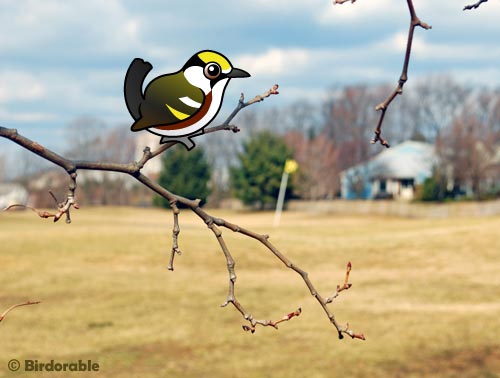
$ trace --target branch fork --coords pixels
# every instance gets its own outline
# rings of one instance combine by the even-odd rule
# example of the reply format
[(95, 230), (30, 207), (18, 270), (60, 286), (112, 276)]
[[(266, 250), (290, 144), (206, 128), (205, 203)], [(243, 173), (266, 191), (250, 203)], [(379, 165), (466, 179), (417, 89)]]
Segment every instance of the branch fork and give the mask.
[(333, 300), (339, 296), (340, 292), (350, 289), (352, 286), (352, 284), (348, 282), (350, 272), (352, 268), (352, 266), (351, 262), (348, 262), (346, 270), (345, 279), (343, 284), (342, 285), (337, 285), (336, 290), (336, 292), (331, 296), (326, 299), (325, 304), (329, 304), (329, 303), (333, 302)]
[(71, 223), (70, 210), (73, 206), (74, 209), (79, 209), (79, 206), (76, 202), (74, 196), (68, 195), (64, 202), (59, 203), (56, 197), (50, 190), (49, 193), (56, 202), (57, 211), (56, 213), (52, 213), (45, 210), (40, 210), (30, 206), (19, 204), (14, 204), (7, 207), (2, 211), (7, 211), (16, 208), (25, 208), (31, 210), (37, 214), (41, 218), (54, 218), (52, 222), (57, 222), (66, 213), (66, 223)]

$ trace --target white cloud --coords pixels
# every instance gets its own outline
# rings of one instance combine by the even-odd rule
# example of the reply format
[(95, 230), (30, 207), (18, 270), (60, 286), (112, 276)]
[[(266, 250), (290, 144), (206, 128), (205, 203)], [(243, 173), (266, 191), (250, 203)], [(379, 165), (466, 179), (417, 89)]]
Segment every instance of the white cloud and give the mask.
[(141, 25), (140, 21), (127, 11), (119, 0), (77, 0), (73, 1), (45, 0), (41, 2), (37, 0), (21, 0), (14, 2), (2, 3), (2, 11), (0, 15), (3, 30), (8, 30), (12, 33), (0, 33), (0, 51), (8, 52), (12, 51), (17, 52), (21, 48), (25, 50), (50, 48), (55, 50), (57, 46), (61, 47), (61, 52), (66, 51), (95, 52), (97, 47), (108, 54), (117, 51), (127, 50), (132, 46), (139, 43), (140, 29)]
[(307, 49), (296, 48), (288, 49), (271, 48), (264, 53), (259, 55), (243, 55), (234, 60), (238, 62), (238, 65), (242, 67), (253, 75), (264, 76), (272, 76), (284, 72), (289, 72), (290, 74), (307, 69), (309, 61), (310, 53)]
[(302, 0), (271, 0), (273, 1), (266, 0), (254, 0), (250, 2), (243, 0), (241, 6), (245, 6), (250, 3), (255, 6), (262, 11), (265, 12), (270, 10), (275, 11), (279, 11), (285, 13), (291, 11), (291, 10), (296, 11), (298, 10), (303, 11), (306, 9), (313, 10), (318, 8), (323, 4), (325, 0), (308, 0), (306, 3)]
[[(497, 44), (492, 45), (454, 41), (444, 43), (434, 42), (431, 35), (414, 35), (412, 47), (412, 58), (415, 60), (427, 61), (428, 63), (437, 62), (452, 62), (456, 64), (463, 62), (468, 63), (488, 62), (500, 60), (500, 48)], [(402, 53), (406, 52), (407, 34), (403, 32), (399, 32), (380, 43), (381, 51), (390, 51)]]
[[(391, 20), (398, 21), (405, 13), (408, 13), (406, 5), (401, 2), (396, 2), (393, 0), (364, 0), (353, 3), (335, 4), (334, 6), (332, 1), (325, 1), (323, 6), (319, 7), (316, 16), (317, 21), (323, 24), (352, 24), (366, 23), (366, 27), (372, 27), (376, 29), (377, 24)], [(346, 31), (347, 32), (356, 32), (352, 30)]]
[(28, 100), (35, 100), (41, 98), (46, 92), (44, 84), (35, 76), (26, 72), (14, 71), (2, 71), (0, 74), (0, 103)]
[[(381, 51), (390, 51), (396, 53), (403, 53), (406, 51), (407, 43), (407, 33), (400, 31), (402, 32), (397, 32), (393, 34), (393, 35), (377, 44)], [(414, 35), (413, 42), (413, 50), (418, 45), (420, 40)]]
[[(278, 83), (280, 87), (280, 94), (277, 98), (272, 100), (274, 104), (279, 103), (293, 101), (298, 98), (307, 97), (319, 100), (324, 92), (333, 84), (395, 82), (400, 72), (400, 66), (395, 70), (388, 69), (387, 63), (381, 62), (379, 66), (371, 64), (380, 51), (378, 43), (356, 46), (334, 48), (274, 48), (259, 54), (239, 56), (235, 58), (236, 65), (249, 71), (253, 77), (240, 84), (248, 97), (266, 90), (272, 83)], [(230, 85), (227, 96), (232, 96), (233, 89)], [(390, 60), (391, 53), (386, 54)], [(401, 63), (399, 58), (397, 64)]]
[(72, 71), (60, 72), (49, 72), (43, 76), (43, 80), (51, 84), (47, 92), (47, 97), (51, 99), (52, 109), (65, 117), (72, 114), (76, 116), (84, 114), (92, 114), (97, 117), (105, 119), (111, 115), (116, 115), (117, 113), (128, 114), (123, 99), (123, 80), (125, 72), (98, 70), (89, 70), (78, 75)]
[(0, 120), (7, 122), (12, 121), (19, 122), (17, 121), (28, 122), (33, 122), (48, 121), (56, 119), (56, 115), (51, 113), (45, 112), (27, 112), (17, 111), (13, 112), (8, 110), (4, 108), (0, 108)]

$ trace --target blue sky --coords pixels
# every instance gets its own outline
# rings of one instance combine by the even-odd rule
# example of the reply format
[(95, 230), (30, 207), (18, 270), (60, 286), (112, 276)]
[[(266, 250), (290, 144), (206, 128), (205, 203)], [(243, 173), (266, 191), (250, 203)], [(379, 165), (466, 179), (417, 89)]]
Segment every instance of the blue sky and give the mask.
[[(194, 52), (204, 49), (213, 49), (224, 53), (236, 66), (252, 73), (252, 78), (232, 80), (226, 93), (225, 108), (228, 112), (236, 102), (240, 92), (244, 92), (248, 98), (265, 90), (275, 83), (280, 83), (280, 95), (256, 106), (278, 106), (304, 98), (318, 102), (331, 84), (368, 83), (396, 83), (400, 73), (406, 41), (409, 17), (405, 0), (358, 0), (355, 4), (332, 5), (332, 0), (213, 0), (209, 1), (169, 0), (0, 0), (0, 126), (16, 128), (27, 136), (60, 151), (65, 150), (65, 126), (79, 116), (96, 116), (112, 126), (122, 124), (127, 128), (131, 121), (123, 100), (123, 80), (127, 67), (133, 58), (140, 57), (151, 62), (154, 68), (147, 80), (161, 74), (179, 69)], [(490, 1), (474, 11), (463, 12), (462, 8), (469, 0), (414, 0), (420, 19), (434, 26), (432, 30), (417, 29), (407, 86), (431, 73), (448, 73), (463, 83), (495, 86), (500, 86), (500, 1)], [(9, 151), (8, 142), (0, 140), (0, 150)]]

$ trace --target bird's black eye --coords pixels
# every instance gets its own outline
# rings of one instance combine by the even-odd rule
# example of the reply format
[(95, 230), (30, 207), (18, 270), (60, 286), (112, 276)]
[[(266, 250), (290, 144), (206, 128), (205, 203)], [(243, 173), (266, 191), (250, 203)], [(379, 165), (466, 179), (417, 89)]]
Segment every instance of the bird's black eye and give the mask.
[(221, 67), (216, 63), (210, 63), (204, 67), (204, 74), (207, 78), (211, 80), (215, 79), (220, 75), (221, 71)]

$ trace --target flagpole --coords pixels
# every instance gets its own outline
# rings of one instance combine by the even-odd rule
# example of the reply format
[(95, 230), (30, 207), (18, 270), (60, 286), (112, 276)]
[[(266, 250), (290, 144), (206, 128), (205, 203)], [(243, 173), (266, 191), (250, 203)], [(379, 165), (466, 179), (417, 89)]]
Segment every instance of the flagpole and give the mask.
[(296, 161), (292, 159), (287, 159), (284, 166), (278, 197), (276, 207), (273, 225), (275, 227), (279, 226), (284, 203), (285, 196), (289, 175), (297, 171), (298, 165)]
[(283, 207), (286, 189), (289, 175), (286, 171), (283, 171), (280, 187), (275, 213), (273, 224), (274, 228), (275, 227), (279, 226)]

